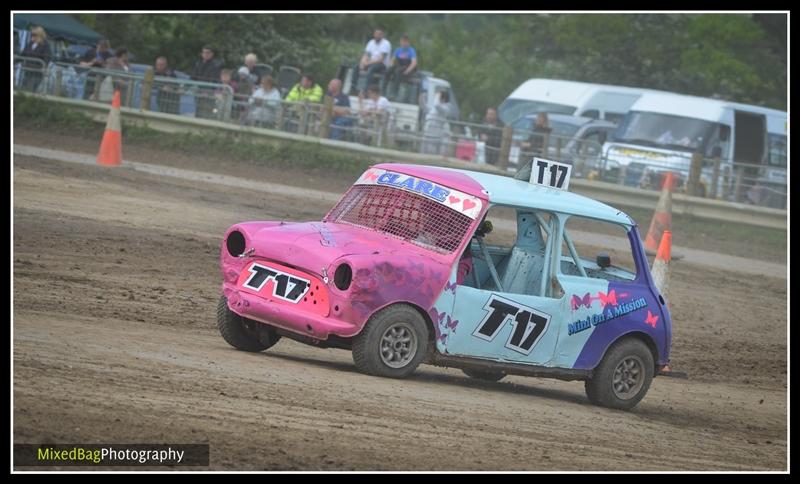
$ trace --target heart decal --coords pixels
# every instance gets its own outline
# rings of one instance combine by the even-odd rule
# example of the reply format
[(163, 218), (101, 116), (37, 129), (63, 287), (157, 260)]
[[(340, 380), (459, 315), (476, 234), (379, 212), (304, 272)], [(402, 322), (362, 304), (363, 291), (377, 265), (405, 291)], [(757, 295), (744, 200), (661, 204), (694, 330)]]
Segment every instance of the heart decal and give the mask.
[(449, 195), (449, 202), (450, 204), (454, 204), (458, 203), (461, 199), (457, 197), (451, 195), (450, 197)]
[(466, 198), (463, 202), (463, 206), (464, 210), (468, 210), (476, 206), (477, 204), (467, 199)]
[(366, 180), (370, 180), (374, 181), (377, 180), (378, 176), (374, 173), (370, 171), (370, 172), (365, 173), (364, 177), (365, 177)]

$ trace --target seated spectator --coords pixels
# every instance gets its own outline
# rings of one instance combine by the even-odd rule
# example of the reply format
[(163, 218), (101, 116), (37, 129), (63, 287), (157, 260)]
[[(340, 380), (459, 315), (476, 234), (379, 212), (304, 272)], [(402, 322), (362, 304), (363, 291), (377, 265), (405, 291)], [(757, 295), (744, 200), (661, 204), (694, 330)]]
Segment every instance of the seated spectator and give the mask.
[[(31, 28), (30, 36), (30, 40), (21, 53), (22, 56), (40, 59), (46, 67), (50, 59), (50, 51), (45, 30), (39, 26)], [(36, 91), (40, 85), (43, 74), (42, 65), (37, 62), (31, 61), (25, 61), (22, 63), (23, 75), (23, 80), (22, 85), (25, 90)]]
[(303, 102), (320, 103), (322, 99), (323, 93), (322, 88), (314, 82), (314, 78), (311, 74), (305, 73), (301, 78), (300, 82), (294, 86), (286, 96), (285, 100), (291, 102)]
[[(177, 85), (167, 82), (160, 82), (155, 78), (155, 83), (157, 87), (157, 97), (156, 102), (159, 112), (173, 114), (180, 114), (180, 96)], [(169, 67), (167, 57), (161, 56), (156, 59), (154, 69), (154, 76), (159, 77), (176, 78), (174, 71)]]
[(270, 126), (276, 121), (278, 109), (280, 109), (281, 101), (280, 93), (275, 84), (274, 80), (271, 75), (266, 75), (261, 80), (261, 85), (252, 95), (249, 100), (250, 108), (247, 118), (247, 123), (251, 125)]
[(366, 45), (365, 50), (358, 64), (355, 65), (353, 71), (352, 86), (358, 89), (359, 96), (363, 98), (364, 92), (363, 88), (358, 88), (358, 81), (361, 69), (366, 71), (366, 76), (365, 85), (372, 85), (374, 75), (384, 73), (390, 65), (391, 43), (383, 37), (384, 33), (382, 29), (375, 29), (373, 33), (373, 38)]
[(244, 65), (240, 67), (237, 73), (240, 81), (247, 77), (253, 86), (260, 85), (260, 77), (256, 71), (256, 65), (258, 61), (256, 54), (250, 53), (244, 57)]
[(399, 82), (407, 83), (412, 75), (416, 74), (417, 64), (417, 58), (415, 49), (411, 47), (408, 35), (402, 35), (400, 43), (400, 47), (395, 50), (392, 56), (391, 65), (386, 76), (387, 82), (387, 86), (394, 86), (390, 95), (393, 99), (396, 98)]
[(330, 133), (330, 139), (342, 140), (347, 129), (352, 127), (354, 123), (354, 119), (351, 115), (350, 102), (349, 97), (342, 92), (342, 81), (338, 79), (334, 79), (329, 82), (327, 96), (331, 96), (334, 102), (333, 109), (332, 127)]

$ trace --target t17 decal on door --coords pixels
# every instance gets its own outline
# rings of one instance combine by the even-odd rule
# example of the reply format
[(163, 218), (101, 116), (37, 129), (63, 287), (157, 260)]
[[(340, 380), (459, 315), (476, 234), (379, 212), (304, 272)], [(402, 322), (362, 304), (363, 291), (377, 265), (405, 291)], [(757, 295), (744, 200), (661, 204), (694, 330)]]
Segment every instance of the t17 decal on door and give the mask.
[(509, 349), (526, 355), (530, 353), (545, 331), (551, 319), (551, 315), (547, 314), (535, 309), (510, 300), (493, 293), (482, 309), (488, 312), (473, 332), (473, 336), (492, 342), (505, 324), (509, 322), (514, 328), (504, 346)]

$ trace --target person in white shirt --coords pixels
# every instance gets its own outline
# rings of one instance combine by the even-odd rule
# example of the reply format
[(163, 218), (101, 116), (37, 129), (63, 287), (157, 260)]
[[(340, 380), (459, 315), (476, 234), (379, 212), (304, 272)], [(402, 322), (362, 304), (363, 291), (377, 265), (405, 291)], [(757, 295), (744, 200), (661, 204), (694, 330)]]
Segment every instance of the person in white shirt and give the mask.
[[(351, 86), (358, 87), (359, 95), (363, 96), (365, 90), (363, 86), (368, 86), (372, 84), (375, 74), (384, 74), (391, 64), (391, 44), (388, 40), (384, 38), (384, 33), (382, 29), (375, 29), (373, 33), (373, 38), (367, 43), (363, 54), (358, 64), (354, 66), (352, 82)], [(365, 80), (364, 84), (360, 88), (358, 82), (361, 69), (366, 71)]]
[(260, 79), (258, 74), (256, 71), (256, 65), (258, 61), (256, 54), (250, 53), (245, 56), (244, 61), (244, 65), (240, 67), (237, 73), (240, 80), (247, 77), (252, 85), (260, 85)]
[(367, 90), (365, 99), (359, 99), (359, 110), (361, 117), (361, 123), (364, 128), (369, 131), (373, 130), (378, 131), (383, 127), (389, 127), (393, 112), (393, 108), (388, 99), (380, 94), (380, 88), (376, 85), (371, 85)]
[(261, 85), (250, 97), (249, 102), (251, 108), (247, 118), (248, 124), (256, 123), (260, 125), (269, 125), (275, 122), (277, 113), (281, 102), (280, 91), (276, 88), (274, 80), (270, 75), (262, 76)]

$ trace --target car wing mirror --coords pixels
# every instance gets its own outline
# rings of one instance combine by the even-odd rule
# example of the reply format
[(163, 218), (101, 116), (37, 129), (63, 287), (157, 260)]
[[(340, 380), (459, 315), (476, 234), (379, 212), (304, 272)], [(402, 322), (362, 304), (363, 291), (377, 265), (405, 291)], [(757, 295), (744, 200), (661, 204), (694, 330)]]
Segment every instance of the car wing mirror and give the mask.
[(602, 269), (604, 269), (610, 266), (611, 264), (611, 260), (609, 255), (605, 253), (599, 253), (596, 258), (596, 262), (598, 266)]

